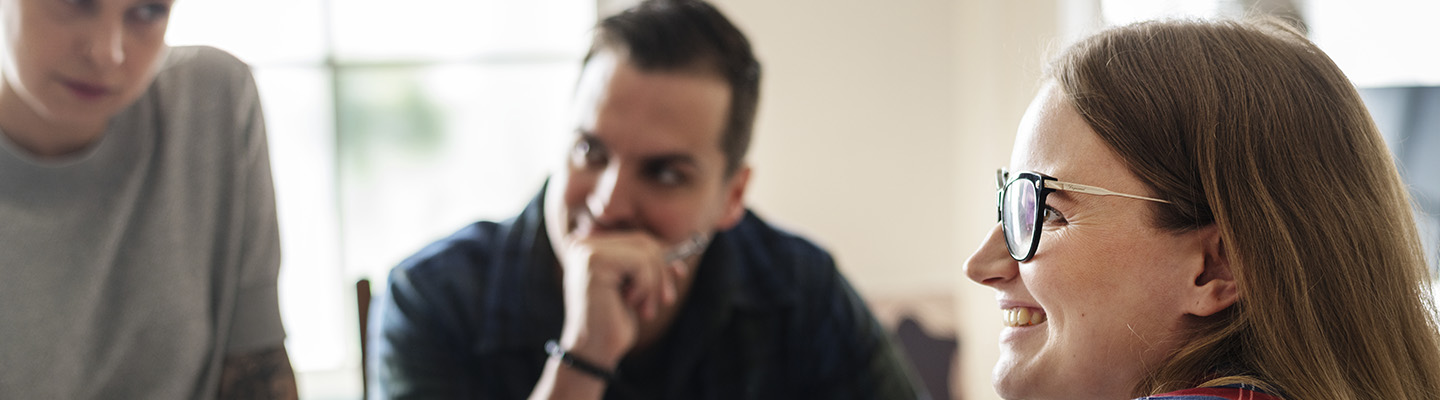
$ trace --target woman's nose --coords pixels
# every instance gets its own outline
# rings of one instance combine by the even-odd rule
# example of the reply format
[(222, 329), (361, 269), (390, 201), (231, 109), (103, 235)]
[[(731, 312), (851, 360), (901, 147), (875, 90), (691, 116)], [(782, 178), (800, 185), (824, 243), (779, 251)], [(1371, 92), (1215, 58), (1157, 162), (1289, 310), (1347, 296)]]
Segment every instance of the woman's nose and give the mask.
[(968, 278), (975, 282), (989, 286), (993, 286), (1014, 279), (1018, 272), (1018, 263), (1009, 254), (1004, 241), (1004, 234), (998, 222), (990, 231), (980, 246), (965, 263), (964, 270)]
[(104, 68), (114, 67), (123, 64), (125, 60), (124, 39), (125, 32), (123, 23), (117, 23), (97, 21), (93, 26), (89, 35), (85, 38), (84, 49), (85, 56), (95, 65)]

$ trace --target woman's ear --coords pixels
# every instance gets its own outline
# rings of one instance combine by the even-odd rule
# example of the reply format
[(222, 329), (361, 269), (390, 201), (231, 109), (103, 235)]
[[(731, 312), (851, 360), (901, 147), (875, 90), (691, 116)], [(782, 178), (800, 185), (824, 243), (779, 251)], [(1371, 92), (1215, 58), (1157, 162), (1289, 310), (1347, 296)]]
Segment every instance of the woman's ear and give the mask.
[(1185, 313), (1203, 317), (1213, 315), (1228, 308), (1239, 300), (1239, 290), (1234, 271), (1238, 261), (1230, 257), (1217, 226), (1213, 223), (1194, 232), (1201, 243), (1204, 254), (1203, 267), (1196, 274), (1192, 288), (1192, 295)]

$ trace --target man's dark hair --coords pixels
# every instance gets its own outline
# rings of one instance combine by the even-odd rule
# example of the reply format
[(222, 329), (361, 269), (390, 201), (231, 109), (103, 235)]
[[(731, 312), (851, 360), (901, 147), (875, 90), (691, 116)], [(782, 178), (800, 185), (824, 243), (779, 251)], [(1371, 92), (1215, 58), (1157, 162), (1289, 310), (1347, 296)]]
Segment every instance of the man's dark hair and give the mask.
[(591, 47), (584, 60), (585, 65), (601, 50), (622, 51), (626, 58), (642, 71), (669, 71), (690, 70), (715, 74), (725, 79), (730, 88), (731, 97), (726, 124), (719, 144), (726, 158), (726, 177), (730, 176), (739, 169), (751, 139), (759, 94), (760, 66), (755, 58), (748, 40), (726, 17), (710, 4), (699, 0), (647, 0), (638, 5), (603, 20), (598, 24)]

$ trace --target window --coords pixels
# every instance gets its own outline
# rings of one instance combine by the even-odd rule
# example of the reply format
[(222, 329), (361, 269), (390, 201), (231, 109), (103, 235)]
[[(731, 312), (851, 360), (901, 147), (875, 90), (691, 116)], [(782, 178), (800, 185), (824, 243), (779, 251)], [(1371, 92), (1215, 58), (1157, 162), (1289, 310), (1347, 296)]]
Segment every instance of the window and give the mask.
[(282, 313), (288, 333), (287, 345), (300, 382), (301, 398), (359, 398), (361, 383), (353, 281), (366, 276), (381, 288), (388, 270), (421, 247), (474, 221), (512, 217), (539, 189), (550, 167), (562, 162), (568, 100), (596, 13), (595, 0), (415, 0), (404, 2), (373, 0), (208, 0), (176, 2), (167, 39), (171, 45), (204, 44), (226, 49), (252, 65), (265, 110), (276, 186), (284, 255), (280, 283)]
[(1205, 0), (1100, 0), (1103, 19), (1106, 25), (1122, 25), (1134, 22), (1164, 17), (1216, 17), (1229, 14), (1221, 12), (1233, 9), (1235, 1)]
[(1440, 13), (1440, 2), (1414, 0), (1378, 0), (1359, 4), (1338, 0), (1307, 0), (1305, 12), (1306, 23), (1310, 28), (1310, 38), (1325, 51), (1358, 87), (1375, 122), (1385, 137), (1417, 208), (1417, 221), (1434, 277), (1440, 289), (1440, 163), (1430, 155), (1440, 151), (1440, 53), (1425, 50), (1434, 47), (1433, 38), (1440, 37), (1440, 27), (1429, 22), (1432, 17)]
[(1394, 156), (1402, 177), (1409, 187), (1412, 199), (1417, 207), (1417, 219), (1423, 244), (1432, 269), (1432, 276), (1440, 277), (1440, 159), (1429, 156), (1440, 152), (1440, 86), (1393, 86), (1383, 87), (1361, 88), (1360, 92)]

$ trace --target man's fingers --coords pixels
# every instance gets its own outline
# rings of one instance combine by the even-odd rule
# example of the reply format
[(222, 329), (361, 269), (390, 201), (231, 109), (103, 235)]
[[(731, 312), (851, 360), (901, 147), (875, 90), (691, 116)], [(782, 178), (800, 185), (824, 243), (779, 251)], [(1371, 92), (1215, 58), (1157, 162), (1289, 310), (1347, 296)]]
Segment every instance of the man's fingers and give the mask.
[(621, 293), (624, 297), (626, 306), (637, 311), (643, 306), (649, 296), (649, 290), (643, 290), (643, 286), (638, 285), (633, 280), (621, 286)]
[(665, 260), (668, 248), (653, 237), (640, 231), (582, 237), (568, 243), (570, 256), (565, 264), (567, 268), (583, 268), (590, 277), (590, 290), (613, 290), (619, 297), (620, 302), (641, 320), (649, 320), (658, 315), (658, 310), (678, 301), (678, 285), (689, 272), (683, 260)]
[(685, 279), (689, 272), (690, 268), (683, 260), (677, 260), (667, 265), (667, 271), (675, 281), (681, 281)]
[(677, 297), (676, 280), (670, 277), (667, 272), (667, 277), (664, 281), (662, 296), (663, 304), (668, 305), (674, 303)]
[(657, 295), (651, 301), (647, 302), (646, 314), (644, 318), (646, 320), (653, 320), (658, 315), (658, 311), (660, 307), (660, 302)]

